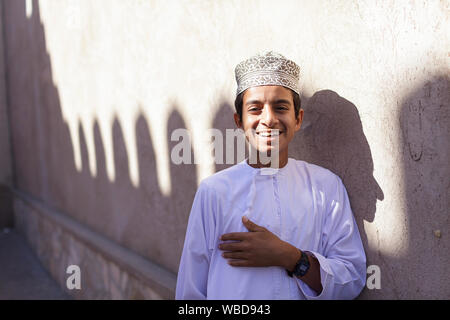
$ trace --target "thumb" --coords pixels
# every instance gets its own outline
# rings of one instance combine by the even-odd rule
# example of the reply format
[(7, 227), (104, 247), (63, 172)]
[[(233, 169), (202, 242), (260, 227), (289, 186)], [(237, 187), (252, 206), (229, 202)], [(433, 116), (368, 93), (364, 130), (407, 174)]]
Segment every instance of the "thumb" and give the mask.
[(247, 231), (255, 232), (259, 231), (263, 231), (266, 230), (262, 227), (249, 220), (248, 217), (244, 216), (243, 215), (242, 219), (244, 226), (249, 230)]

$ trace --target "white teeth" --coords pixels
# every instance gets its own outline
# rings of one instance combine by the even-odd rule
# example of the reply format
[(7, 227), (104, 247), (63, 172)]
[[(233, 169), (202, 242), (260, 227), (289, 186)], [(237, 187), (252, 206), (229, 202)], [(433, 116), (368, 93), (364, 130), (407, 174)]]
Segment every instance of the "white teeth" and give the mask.
[(278, 132), (261, 132), (257, 133), (259, 136), (266, 137), (279, 136), (280, 132), (276, 131)]

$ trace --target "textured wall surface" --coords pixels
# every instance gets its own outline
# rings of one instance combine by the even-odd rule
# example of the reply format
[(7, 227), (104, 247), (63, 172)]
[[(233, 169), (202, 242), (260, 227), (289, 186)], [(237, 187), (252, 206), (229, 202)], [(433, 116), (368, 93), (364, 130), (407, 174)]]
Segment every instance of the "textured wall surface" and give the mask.
[(12, 165), (11, 152), (9, 128), (7, 103), (5, 77), (4, 52), (2, 7), (0, 5), (0, 228), (7, 227), (11, 227), (13, 224), (12, 197), (10, 191), (13, 182)]
[[(86, 229), (75, 222), (48, 208), (37, 200), (25, 196), (16, 198), (14, 202), (15, 226), (26, 239), (36, 255), (51, 275), (65, 292), (79, 299), (173, 299), (176, 282), (176, 276), (168, 273), (149, 263), (132, 252)], [(76, 264), (80, 269), (80, 290), (70, 289), (65, 285), (71, 273), (67, 271), (68, 267)]]
[[(272, 49), (296, 61), (301, 66), (302, 100), (305, 111), (304, 125), (290, 146), (290, 156), (324, 166), (338, 174), (346, 185), (368, 258), (368, 264), (381, 267), (381, 289), (364, 290), (360, 298), (450, 298), (450, 283), (444, 280), (449, 262), (450, 158), (449, 51), (448, 29), (449, 1), (277, 1), (132, 1), (46, 0), (42, 1), (4, 0), (5, 55), (16, 188), (37, 198), (89, 228), (173, 272), (177, 272), (189, 212), (197, 185), (203, 178), (226, 166), (212, 164), (206, 131), (210, 128), (233, 128), (234, 68), (237, 63), (258, 51)], [(175, 165), (169, 158), (176, 141), (171, 141), (171, 133), (178, 128), (186, 128), (191, 132), (192, 154), (199, 164)]]

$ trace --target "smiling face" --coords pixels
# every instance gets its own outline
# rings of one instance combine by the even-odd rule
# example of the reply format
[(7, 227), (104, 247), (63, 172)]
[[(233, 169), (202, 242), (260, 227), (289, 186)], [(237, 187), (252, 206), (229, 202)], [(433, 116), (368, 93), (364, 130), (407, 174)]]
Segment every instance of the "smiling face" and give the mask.
[[(278, 149), (279, 155), (279, 167), (283, 167), (287, 163), (288, 157), (288, 145), (293, 138), (295, 132), (300, 129), (303, 117), (303, 109), (300, 109), (297, 119), (295, 115), (292, 91), (282, 86), (271, 85), (269, 86), (258, 86), (249, 88), (244, 92), (242, 110), (242, 122), (239, 115), (235, 113), (234, 118), (237, 126), (245, 131), (246, 137), (252, 147), (259, 151), (270, 154)], [(259, 162), (256, 166), (262, 166)]]

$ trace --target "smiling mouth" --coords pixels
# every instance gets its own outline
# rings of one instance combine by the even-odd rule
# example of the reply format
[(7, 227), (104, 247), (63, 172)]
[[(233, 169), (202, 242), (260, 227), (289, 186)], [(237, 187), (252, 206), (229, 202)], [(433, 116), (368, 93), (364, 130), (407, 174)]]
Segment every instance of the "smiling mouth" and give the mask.
[(256, 132), (257, 135), (261, 137), (276, 137), (283, 133), (283, 131), (278, 130), (274, 130), (272, 131), (264, 131)]

